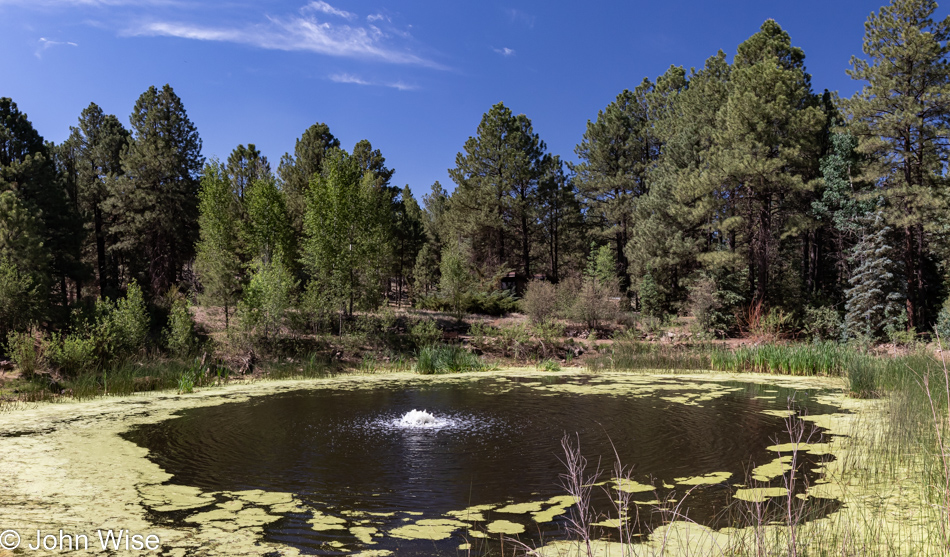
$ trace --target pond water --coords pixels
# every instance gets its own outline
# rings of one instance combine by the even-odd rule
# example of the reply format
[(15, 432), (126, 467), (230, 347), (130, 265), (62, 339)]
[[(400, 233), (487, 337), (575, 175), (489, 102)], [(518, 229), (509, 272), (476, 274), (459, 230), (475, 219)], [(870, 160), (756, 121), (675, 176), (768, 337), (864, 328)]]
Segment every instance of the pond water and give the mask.
[[(391, 382), (379, 386), (295, 391), (211, 407), (190, 409), (169, 420), (132, 429), (124, 437), (148, 449), (149, 458), (173, 475), (172, 484), (196, 487), (207, 493), (262, 492), (292, 494), (295, 505), (263, 525), (263, 539), (293, 546), (308, 554), (335, 555), (375, 549), (377, 555), (449, 555), (497, 552), (500, 532), (510, 533), (533, 545), (565, 536), (565, 518), (570, 508), (558, 478), (564, 471), (561, 437), (575, 434), (592, 472), (599, 460), (607, 481), (616, 456), (632, 470), (635, 501), (685, 497), (690, 519), (716, 528), (730, 524), (728, 513), (722, 513), (754, 468), (774, 461), (780, 455), (768, 446), (789, 442), (783, 417), (791, 396), (798, 411), (814, 415), (839, 411), (814, 399), (818, 392), (748, 384), (691, 381), (674, 377), (560, 375), (542, 378), (471, 377), (463, 380)], [(228, 505), (220, 496), (201, 508), (151, 513), (154, 521), (185, 524), (190, 516)], [(401, 419), (412, 410), (426, 410), (437, 421), (413, 428)], [(597, 487), (594, 507), (605, 513), (611, 510), (609, 498)], [(657, 518), (645, 504), (640, 511), (645, 526)], [(808, 457), (801, 468), (806, 474), (818, 457)], [(774, 487), (782, 484), (780, 468), (771, 482)]]

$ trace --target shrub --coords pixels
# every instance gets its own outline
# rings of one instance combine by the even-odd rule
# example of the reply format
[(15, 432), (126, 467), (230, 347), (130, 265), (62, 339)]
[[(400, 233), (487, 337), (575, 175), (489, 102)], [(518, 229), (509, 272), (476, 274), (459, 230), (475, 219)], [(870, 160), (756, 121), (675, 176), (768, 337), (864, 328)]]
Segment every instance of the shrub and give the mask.
[(557, 294), (555, 285), (547, 281), (541, 280), (532, 280), (528, 284), (523, 297), (522, 308), (529, 318), (535, 323), (545, 323), (555, 316), (557, 309)]
[(585, 323), (589, 328), (594, 329), (603, 321), (613, 319), (617, 311), (616, 305), (609, 300), (610, 290), (594, 280), (585, 280), (581, 285), (575, 296), (571, 312), (573, 319)]
[(489, 339), (497, 334), (497, 329), (493, 326), (475, 321), (477, 322), (472, 323), (469, 329), (469, 334), (472, 338), (472, 343), (478, 346), (482, 346), (486, 345)]
[(425, 319), (419, 321), (410, 328), (410, 337), (415, 345), (419, 348), (427, 347), (435, 344), (441, 339), (442, 333), (433, 319)]
[(125, 357), (144, 349), (147, 343), (149, 328), (149, 317), (140, 287), (133, 281), (129, 286), (125, 297), (113, 303), (104, 299), (97, 300), (95, 309), (96, 319), (93, 337), (96, 342), (98, 355), (103, 360)]
[(97, 346), (94, 338), (77, 333), (62, 335), (51, 333), (48, 338), (44, 340), (44, 356), (48, 363), (66, 376), (76, 376), (95, 367), (97, 355), (96, 354)]
[(36, 343), (32, 335), (26, 332), (18, 331), (13, 331), (7, 334), (7, 349), (12, 360), (16, 365), (22, 374), (29, 376), (34, 374), (40, 365), (40, 353), (37, 349)]
[(528, 329), (522, 324), (498, 328), (497, 337), (502, 349), (506, 355), (510, 354), (515, 357), (519, 358), (526, 354), (529, 345), (531, 340), (531, 335)]
[(833, 307), (827, 306), (809, 307), (805, 309), (802, 327), (803, 332), (814, 339), (821, 341), (834, 339), (840, 336), (842, 326), (842, 322), (839, 314)]
[(197, 346), (197, 339), (194, 324), (188, 306), (188, 301), (178, 297), (173, 303), (169, 314), (168, 325), (164, 332), (165, 342), (170, 353), (177, 356), (187, 356), (192, 354)]

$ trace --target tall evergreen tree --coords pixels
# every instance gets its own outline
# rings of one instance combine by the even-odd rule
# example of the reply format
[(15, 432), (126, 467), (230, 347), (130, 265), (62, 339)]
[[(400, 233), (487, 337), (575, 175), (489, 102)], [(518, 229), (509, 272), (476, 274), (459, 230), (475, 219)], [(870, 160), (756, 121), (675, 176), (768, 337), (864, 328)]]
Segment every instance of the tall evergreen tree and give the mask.
[(720, 112), (719, 130), (715, 139), (715, 171), (708, 176), (728, 191), (728, 198), (735, 207), (734, 219), (723, 221), (724, 232), (737, 232), (747, 257), (751, 293), (756, 300), (765, 301), (770, 291), (770, 281), (778, 276), (782, 238), (795, 233), (798, 204), (811, 187), (806, 166), (824, 122), (824, 116), (810, 89), (810, 77), (804, 70), (804, 54), (801, 49), (792, 46), (789, 35), (773, 20), (767, 20), (758, 32), (740, 45), (730, 75), (730, 88), (725, 107)]
[(69, 152), (72, 174), (70, 181), (74, 182), (75, 191), (74, 198), (86, 227), (91, 228), (96, 276), (100, 295), (110, 292), (114, 293), (118, 285), (116, 281), (116, 266), (109, 249), (116, 239), (108, 234), (115, 217), (104, 209), (109, 192), (107, 183), (122, 176), (121, 158), (123, 151), (127, 148), (130, 135), (115, 115), (106, 115), (98, 105), (91, 103), (79, 116), (78, 126), (72, 127), (70, 136), (64, 144), (63, 149)]
[(456, 154), (456, 167), (448, 171), (458, 187), (451, 197), (451, 211), (458, 230), (470, 240), (477, 266), (491, 275), (506, 264), (529, 277), (532, 271), (531, 256), (536, 218), (535, 211), (538, 183), (544, 172), (542, 161), (546, 146), (534, 132), (530, 120), (523, 114), (515, 116), (503, 103), (497, 103), (484, 115), (477, 129), (476, 135), (465, 142), (464, 151)]
[(906, 319), (901, 264), (890, 242), (891, 228), (885, 224), (883, 216), (879, 213), (860, 218), (860, 239), (852, 251), (854, 270), (849, 281), (851, 287), (846, 293), (845, 333), (847, 337), (875, 340), (885, 337), (886, 333), (904, 328)]
[(565, 172), (564, 164), (557, 155), (545, 157), (543, 163), (544, 173), (539, 182), (537, 198), (537, 211), (539, 239), (537, 243), (539, 247), (537, 259), (547, 262), (544, 268), (549, 280), (556, 283), (563, 277), (563, 268), (579, 264), (584, 250), (585, 234), (583, 217), (574, 182)]
[(50, 276), (48, 267), (50, 258), (49, 253), (43, 241), (42, 225), (29, 208), (14, 192), (9, 190), (0, 192), (0, 336), (0, 341), (5, 340), (8, 332), (26, 327), (43, 316), (48, 306), (49, 298)]
[(648, 98), (653, 88), (652, 81), (646, 79), (633, 91), (625, 90), (599, 114), (595, 121), (589, 121), (582, 142), (576, 146), (575, 151), (582, 162), (574, 167), (578, 189), (588, 208), (588, 219), (592, 224), (599, 223), (604, 236), (610, 239), (615, 253), (622, 288), (625, 292), (630, 285), (628, 274), (629, 261), (624, 251), (628, 242), (638, 199), (648, 192), (647, 172), (659, 154), (659, 143), (652, 131)]
[(397, 304), (401, 304), (404, 290), (410, 289), (414, 283), (414, 273), (416, 260), (426, 238), (423, 222), (422, 210), (413, 196), (410, 188), (407, 184), (402, 190), (395, 205), (395, 212), (393, 224), (394, 236), (394, 259), (395, 267), (393, 271), (397, 281)]
[(55, 282), (59, 284), (61, 306), (65, 307), (67, 300), (67, 278), (75, 280), (83, 275), (80, 260), (81, 238), (81, 223), (73, 205), (69, 203), (63, 181), (56, 167), (50, 147), (33, 127), (27, 117), (10, 98), (0, 98), (0, 192), (12, 190), (40, 220), (43, 240), (51, 256), (49, 268)]
[(188, 117), (181, 101), (168, 84), (160, 90), (152, 86), (138, 98), (130, 117), (132, 136), (128, 149), (122, 156), (123, 176), (112, 182), (106, 208), (117, 217), (112, 228), (118, 240), (112, 249), (120, 254), (132, 277), (142, 275), (153, 296), (161, 294), (180, 279), (184, 264), (192, 258), (198, 234), (198, 185), (204, 160), (201, 154), (201, 140), (195, 127)]
[(430, 193), (423, 196), (423, 208), (421, 216), (425, 237), (424, 242), (416, 258), (413, 274), (415, 279), (415, 291), (427, 294), (438, 287), (440, 277), (441, 259), (441, 254), (448, 231), (447, 217), (449, 197), (438, 181), (432, 184)]
[(938, 6), (933, 0), (893, 0), (889, 5), (870, 15), (866, 23), (863, 49), (866, 59), (852, 57), (851, 78), (865, 82), (864, 88), (846, 103), (852, 131), (860, 140), (859, 151), (870, 158), (866, 173), (867, 180), (878, 185), (885, 200), (885, 219), (902, 234), (900, 249), (906, 280), (906, 302), (909, 327), (929, 327), (933, 320), (937, 285), (931, 273), (932, 263), (931, 244), (934, 230), (946, 221), (946, 166), (950, 148), (950, 71), (947, 56), (950, 51), (950, 16), (936, 23), (931, 17)]

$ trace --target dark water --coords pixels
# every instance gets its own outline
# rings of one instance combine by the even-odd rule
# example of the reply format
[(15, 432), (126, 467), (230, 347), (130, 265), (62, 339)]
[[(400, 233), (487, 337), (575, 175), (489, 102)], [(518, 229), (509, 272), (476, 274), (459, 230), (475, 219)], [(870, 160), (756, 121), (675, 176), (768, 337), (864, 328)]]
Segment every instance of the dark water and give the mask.
[[(615, 395), (601, 377), (594, 378), (603, 394), (577, 394), (487, 378), (461, 383), (432, 384), (410, 383), (352, 390), (308, 390), (273, 395), (244, 402), (184, 411), (177, 418), (132, 430), (126, 437), (149, 450), (149, 457), (174, 476), (172, 482), (214, 491), (262, 490), (295, 493), (306, 506), (338, 514), (342, 511), (397, 512), (393, 517), (376, 520), (380, 532), (406, 524), (405, 519), (434, 518), (475, 505), (535, 502), (564, 494), (557, 478), (563, 473), (561, 439), (565, 434), (576, 435), (592, 470), (599, 460), (607, 478), (615, 460), (614, 447), (624, 465), (633, 466), (633, 480), (658, 486), (657, 493), (636, 494), (640, 500), (680, 496), (689, 487), (662, 488), (680, 477), (726, 471), (734, 473), (728, 484), (744, 483), (747, 471), (778, 456), (765, 447), (788, 441), (785, 420), (763, 414), (762, 410), (787, 408), (787, 397), (794, 395), (797, 407), (815, 415), (838, 410), (815, 403), (808, 392), (795, 393), (781, 388), (719, 383), (734, 390), (692, 406), (660, 398), (704, 391), (674, 376), (656, 381), (676, 388), (651, 394), (626, 394), (619, 384)], [(317, 554), (346, 554), (362, 547), (347, 530), (316, 532), (308, 525), (309, 514), (291, 514), (265, 528), (265, 538)], [(725, 485), (696, 487), (688, 496), (689, 518), (715, 527), (725, 525), (731, 520), (721, 512), (735, 489)], [(391, 549), (399, 555), (457, 554), (464, 530), (441, 542), (379, 538), (373, 549)], [(527, 525), (522, 539), (537, 540), (563, 536), (564, 518), (537, 526), (528, 515), (490, 514), (486, 520), (507, 519)], [(415, 430), (396, 426), (399, 417), (412, 409), (424, 409), (449, 421), (445, 427)], [(594, 502), (603, 513), (610, 510), (609, 500), (603, 495)], [(156, 520), (179, 520), (181, 515), (156, 516)], [(328, 541), (344, 543), (346, 548), (330, 548)], [(479, 551), (492, 551), (491, 544), (481, 544)], [(583, 383), (589, 379), (573, 377), (570, 382)], [(649, 507), (642, 508), (648, 522)]]

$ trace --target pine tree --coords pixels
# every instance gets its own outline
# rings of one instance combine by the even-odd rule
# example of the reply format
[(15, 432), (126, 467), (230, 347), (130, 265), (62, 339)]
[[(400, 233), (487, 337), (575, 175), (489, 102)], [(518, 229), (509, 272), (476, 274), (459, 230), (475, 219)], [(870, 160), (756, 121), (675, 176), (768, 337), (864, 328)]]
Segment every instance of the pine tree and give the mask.
[(5, 341), (8, 331), (22, 329), (41, 318), (48, 311), (49, 300), (48, 295), (50, 284), (49, 264), (50, 256), (43, 242), (42, 224), (13, 191), (5, 191), (0, 194), (0, 336), (0, 342)]
[(404, 288), (411, 288), (414, 282), (415, 263), (426, 238), (423, 222), (422, 210), (413, 196), (410, 188), (407, 184), (402, 190), (396, 203), (393, 227), (395, 235), (394, 242), (395, 251), (394, 256), (395, 265), (394, 272), (398, 282), (397, 289), (397, 305), (401, 304)]
[(904, 328), (906, 318), (901, 264), (890, 241), (891, 228), (885, 225), (883, 214), (878, 213), (861, 219), (862, 228), (861, 237), (851, 252), (855, 268), (849, 281), (851, 287), (846, 293), (845, 333), (847, 337), (871, 340), (883, 338), (888, 332)]
[(864, 88), (846, 103), (851, 122), (851, 132), (860, 139), (859, 152), (868, 156), (869, 162), (865, 175), (868, 181), (879, 185), (885, 200), (885, 219), (902, 235), (900, 250), (905, 269), (908, 322), (909, 327), (927, 328), (932, 322), (937, 283), (930, 275), (933, 263), (931, 251), (932, 235), (943, 223), (947, 214), (945, 161), (950, 154), (950, 71), (947, 55), (950, 51), (950, 16), (936, 23), (931, 18), (938, 4), (931, 0), (895, 0), (870, 15), (865, 25), (864, 52), (867, 59), (852, 57), (851, 78), (866, 82)]
[(115, 294), (118, 285), (116, 281), (116, 265), (110, 250), (116, 239), (108, 233), (115, 216), (105, 210), (108, 193), (107, 182), (122, 176), (121, 158), (123, 151), (127, 148), (130, 135), (115, 115), (106, 115), (98, 105), (92, 103), (81, 113), (77, 127), (72, 127), (70, 136), (62, 147), (69, 154), (75, 191), (74, 197), (86, 227), (91, 228), (96, 275), (100, 295), (107, 293)]
[(535, 210), (538, 184), (543, 175), (542, 159), (546, 146), (534, 132), (530, 120), (523, 114), (515, 116), (503, 103), (497, 103), (483, 116), (475, 136), (465, 141), (464, 150), (456, 155), (456, 167), (448, 171), (458, 187), (451, 197), (450, 211), (457, 231), (470, 240), (476, 265), (488, 275), (493, 274), (503, 266), (514, 268), (527, 277), (531, 276), (531, 257), (535, 233)]
[(61, 307), (65, 308), (67, 301), (67, 278), (77, 281), (83, 274), (80, 255), (82, 237), (80, 220), (74, 205), (69, 202), (63, 181), (56, 166), (50, 147), (33, 127), (26, 114), (22, 113), (10, 98), (0, 98), (0, 192), (12, 190), (38, 218), (43, 241), (50, 255), (49, 268), (53, 281), (59, 285)]
[(629, 261), (624, 250), (628, 243), (639, 198), (649, 192), (648, 171), (659, 155), (659, 143), (653, 132), (648, 97), (653, 89), (653, 83), (647, 78), (633, 91), (623, 90), (614, 101), (598, 114), (596, 121), (589, 121), (582, 141), (574, 150), (582, 162), (574, 167), (578, 189), (587, 208), (589, 223), (600, 227), (603, 235), (611, 240), (618, 265), (621, 287), (625, 292), (629, 287)]
[(539, 182), (537, 197), (537, 211), (539, 240), (537, 259), (548, 262), (545, 267), (549, 280), (556, 284), (563, 275), (562, 269), (566, 267), (578, 266), (583, 256), (585, 236), (585, 224), (574, 181), (564, 172), (564, 164), (558, 155), (544, 157), (542, 165), (545, 170)]
[(730, 73), (729, 96), (720, 114), (719, 130), (715, 137), (715, 170), (707, 178), (730, 192), (722, 195), (734, 206), (734, 218), (727, 224), (727, 232), (736, 231), (747, 257), (751, 292), (756, 300), (765, 301), (770, 291), (770, 281), (779, 276), (781, 240), (796, 233), (796, 216), (805, 194), (813, 188), (808, 169), (816, 141), (823, 128), (825, 118), (811, 91), (810, 77), (804, 70), (804, 51), (791, 45), (790, 36), (772, 19), (762, 25), (761, 30), (740, 45)]
[(246, 145), (240, 144), (232, 151), (227, 160), (226, 173), (236, 199), (243, 202), (246, 190), (250, 188), (255, 181), (273, 179), (270, 164), (265, 156), (256, 148), (255, 143)]
[(152, 295), (159, 295), (180, 279), (184, 264), (192, 258), (198, 234), (198, 185), (204, 160), (201, 154), (201, 141), (180, 100), (168, 84), (160, 90), (152, 86), (138, 98), (131, 116), (132, 138), (122, 158), (123, 176), (110, 183), (110, 194), (105, 206), (117, 218), (111, 229), (118, 239), (112, 250), (120, 255), (131, 276), (142, 275)]

